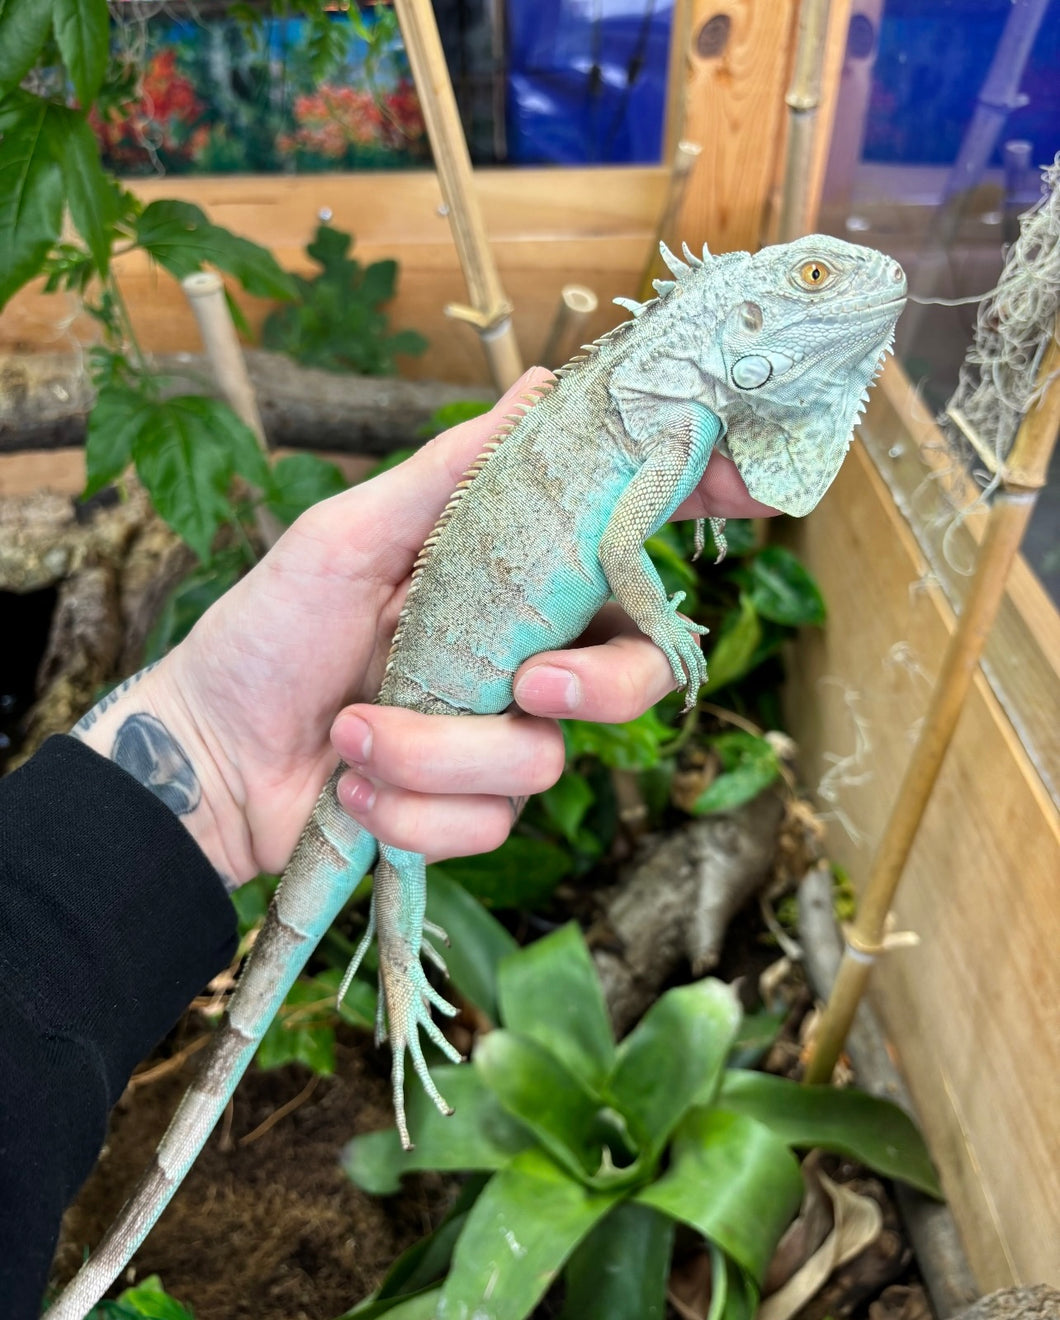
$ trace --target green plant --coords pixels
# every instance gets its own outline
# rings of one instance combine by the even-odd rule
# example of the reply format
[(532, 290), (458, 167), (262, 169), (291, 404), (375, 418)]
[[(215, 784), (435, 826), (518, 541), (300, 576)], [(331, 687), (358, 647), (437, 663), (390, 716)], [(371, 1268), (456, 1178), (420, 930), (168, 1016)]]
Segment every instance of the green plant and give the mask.
[(193, 1312), (165, 1293), (158, 1275), (150, 1275), (139, 1284), (123, 1291), (116, 1300), (100, 1302), (87, 1316), (86, 1320), (161, 1320), (194, 1320)]
[(855, 1091), (802, 1087), (785, 1079), (725, 1067), (740, 1035), (741, 1014), (732, 989), (709, 978), (665, 993), (624, 1041), (615, 1045), (594, 967), (577, 927), (568, 926), (499, 962), (495, 991), (504, 1027), (480, 1039), (470, 1067), (437, 1067), (434, 1076), (457, 1112), (445, 1119), (418, 1093), (409, 1101), (416, 1148), (405, 1153), (392, 1129), (356, 1138), (345, 1151), (344, 1166), (359, 1186), (377, 1194), (394, 1193), (405, 1173), (427, 1169), (478, 1174), (445, 1224), (397, 1263), (375, 1296), (351, 1310), (343, 1320), (488, 1314), (492, 1320), (522, 1320), (562, 1272), (565, 1318), (584, 1320), (661, 1317), (675, 1228), (683, 1224), (702, 1235), (712, 1258), (716, 1320), (751, 1320), (770, 1256), (800, 1202), (802, 1182), (792, 1148), (820, 1147), (841, 1153), (936, 1196), (938, 1185), (923, 1143), (908, 1117), (893, 1105)]
[(281, 351), (303, 364), (335, 371), (350, 371), (370, 375), (393, 374), (396, 355), (421, 355), (428, 342), (416, 331), (406, 330), (390, 333), (382, 306), (393, 297), (397, 274), (397, 262), (388, 259), (363, 266), (349, 254), (353, 236), (322, 223), (305, 251), (322, 269), (313, 279), (294, 276), (297, 293), (295, 302), (271, 312), (263, 327), (263, 345)]
[[(145, 207), (103, 169), (90, 114), (108, 114), (133, 96), (138, 78), (128, 64), (110, 54), (110, 22), (106, 0), (8, 0), (0, 6), (0, 307), (24, 284), (43, 273), (48, 291), (62, 290), (76, 295), (101, 328), (103, 343), (90, 354), (97, 399), (88, 420), (86, 495), (95, 492), (134, 465), (157, 510), (206, 563), (211, 559), (216, 532), (227, 523), (241, 535), (250, 503), (232, 499), (232, 480), (239, 475), (258, 489), (277, 515), (288, 520), (307, 504), (344, 486), (338, 470), (303, 455), (269, 467), (248, 428), (220, 401), (196, 394), (169, 398), (139, 346), (113, 270), (113, 256), (137, 251), (178, 279), (211, 265), (229, 274), (251, 295), (276, 300), (293, 298), (296, 286), (267, 250), (209, 221), (199, 208), (185, 202), (158, 200)], [(66, 218), (74, 239), (62, 236)]]

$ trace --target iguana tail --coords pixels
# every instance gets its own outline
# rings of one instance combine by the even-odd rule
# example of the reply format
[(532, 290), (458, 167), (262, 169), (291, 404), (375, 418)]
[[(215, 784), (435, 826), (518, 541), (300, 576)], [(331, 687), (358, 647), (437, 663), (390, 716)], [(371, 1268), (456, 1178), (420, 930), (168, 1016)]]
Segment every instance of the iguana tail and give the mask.
[(334, 793), (340, 767), (324, 790), (288, 866), (223, 1021), (207, 1049), (197, 1077), (184, 1096), (158, 1148), (154, 1160), (95, 1251), (46, 1314), (46, 1320), (83, 1320), (125, 1267), (175, 1193), (221, 1115), (267, 1028), (314, 948), (373, 861), (377, 842), (340, 809)]

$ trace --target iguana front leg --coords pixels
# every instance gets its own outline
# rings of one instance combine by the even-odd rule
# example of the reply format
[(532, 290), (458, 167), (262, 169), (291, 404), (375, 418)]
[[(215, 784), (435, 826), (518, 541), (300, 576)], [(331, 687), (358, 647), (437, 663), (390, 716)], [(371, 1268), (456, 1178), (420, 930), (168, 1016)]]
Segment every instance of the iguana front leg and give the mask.
[(677, 610), (685, 595), (681, 591), (670, 600), (643, 544), (693, 491), (703, 474), (714, 445), (723, 430), (719, 417), (698, 403), (670, 406), (664, 413), (664, 426), (650, 443), (646, 457), (617, 502), (599, 543), (598, 557), (614, 597), (642, 631), (665, 653), (677, 683), (686, 690), (686, 709), (690, 709), (707, 674), (702, 649), (694, 642), (692, 634), (705, 634), (709, 630), (678, 615)]

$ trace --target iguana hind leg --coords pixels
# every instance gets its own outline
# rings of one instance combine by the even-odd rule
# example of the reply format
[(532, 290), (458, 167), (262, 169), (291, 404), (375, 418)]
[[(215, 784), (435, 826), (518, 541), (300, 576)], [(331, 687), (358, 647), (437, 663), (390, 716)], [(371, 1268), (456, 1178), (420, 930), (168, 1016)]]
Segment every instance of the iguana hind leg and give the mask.
[(422, 855), (381, 844), (379, 861), (374, 872), (373, 911), (378, 943), (380, 985), (393, 1056), (393, 1099), (398, 1130), (405, 1149), (412, 1149), (404, 1108), (404, 1056), (407, 1048), (415, 1070), (428, 1095), (445, 1115), (452, 1112), (431, 1078), (420, 1046), (419, 1029), (454, 1063), (463, 1057), (446, 1039), (430, 1015), (431, 1004), (448, 1017), (458, 1013), (429, 983), (420, 960), (423, 954), (444, 968), (441, 958), (423, 937), (426, 899), (425, 861)]

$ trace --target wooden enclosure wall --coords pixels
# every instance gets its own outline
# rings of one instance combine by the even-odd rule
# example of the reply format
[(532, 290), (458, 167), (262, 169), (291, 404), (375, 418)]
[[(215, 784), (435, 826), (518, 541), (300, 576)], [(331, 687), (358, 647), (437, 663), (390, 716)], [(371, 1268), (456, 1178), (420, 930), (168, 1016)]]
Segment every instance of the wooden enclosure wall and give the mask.
[[(984, 660), (1006, 702), (979, 672), (910, 860), (895, 907), (895, 929), (916, 932), (920, 944), (888, 953), (874, 974), (873, 994), (917, 1107), (981, 1287), (1060, 1280), (1060, 947), (1060, 813), (1047, 785), (1060, 771), (1060, 618), (1021, 559)], [(818, 578), (830, 609), (826, 628), (802, 636), (792, 655), (786, 706), (807, 782), (830, 818), (827, 848), (859, 884), (866, 876), (953, 624), (953, 611), (888, 487), (915, 501), (922, 519), (934, 485), (919, 450), (941, 440), (902, 373), (891, 363), (866, 415), (865, 444), (855, 446), (834, 486), (809, 519), (785, 523), (785, 536)], [(951, 553), (966, 566), (974, 553), (975, 530), (952, 538)], [(1028, 746), (1017, 735), (1014, 723), (1026, 726)]]

